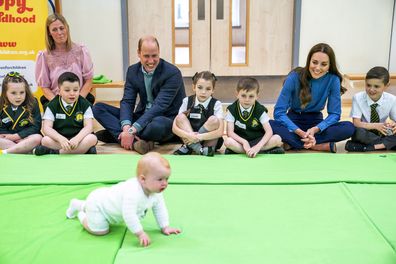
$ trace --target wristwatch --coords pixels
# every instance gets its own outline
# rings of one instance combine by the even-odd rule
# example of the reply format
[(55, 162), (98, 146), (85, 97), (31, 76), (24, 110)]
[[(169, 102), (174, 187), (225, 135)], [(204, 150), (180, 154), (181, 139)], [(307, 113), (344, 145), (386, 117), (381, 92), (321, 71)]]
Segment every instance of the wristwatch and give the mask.
[(128, 129), (128, 133), (131, 135), (135, 135), (137, 131), (136, 130), (135, 128), (135, 133), (132, 126)]

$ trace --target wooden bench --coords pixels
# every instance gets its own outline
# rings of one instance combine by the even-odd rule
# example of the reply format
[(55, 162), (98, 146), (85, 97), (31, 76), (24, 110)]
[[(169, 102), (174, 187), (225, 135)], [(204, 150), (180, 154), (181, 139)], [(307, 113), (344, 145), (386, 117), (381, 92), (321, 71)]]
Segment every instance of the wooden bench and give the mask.
[[(365, 80), (366, 74), (344, 74), (343, 77), (343, 85), (349, 90), (341, 97), (344, 105), (346, 105), (350, 106), (352, 103), (352, 99), (353, 95), (365, 89)], [(387, 92), (394, 94), (396, 94), (396, 74), (394, 74), (396, 73), (390, 74), (390, 80), (391, 86), (387, 90)]]
[[(366, 74), (344, 74), (344, 78), (348, 80), (354, 81), (361, 80), (365, 80)], [(390, 74), (390, 79), (396, 79), (396, 74)]]
[[(101, 88), (110, 89), (123, 89), (124, 87), (124, 81), (117, 81), (119, 82), (114, 82), (103, 84), (94, 84), (92, 85), (91, 94), (97, 98), (97, 94), (96, 93), (97, 89), (103, 89)], [(118, 106), (119, 102), (119, 100), (112, 101), (112, 100), (101, 99), (96, 101), (105, 102), (112, 105), (117, 106)]]
[(96, 89), (107, 88), (118, 88), (116, 89), (124, 88), (125, 81), (119, 81), (118, 82), (114, 82), (103, 84), (93, 84), (92, 87), (91, 94), (93, 94), (96, 98)]

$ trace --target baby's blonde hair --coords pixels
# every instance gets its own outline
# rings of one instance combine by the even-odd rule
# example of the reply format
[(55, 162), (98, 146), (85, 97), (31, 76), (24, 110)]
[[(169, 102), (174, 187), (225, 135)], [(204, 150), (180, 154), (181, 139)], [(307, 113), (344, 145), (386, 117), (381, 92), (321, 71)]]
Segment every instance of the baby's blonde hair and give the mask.
[(149, 171), (150, 171), (154, 168), (162, 167), (163, 168), (170, 170), (170, 165), (168, 161), (164, 158), (157, 152), (150, 152), (142, 156), (142, 157), (138, 162), (137, 166), (136, 173), (137, 176), (142, 175), (147, 175)]

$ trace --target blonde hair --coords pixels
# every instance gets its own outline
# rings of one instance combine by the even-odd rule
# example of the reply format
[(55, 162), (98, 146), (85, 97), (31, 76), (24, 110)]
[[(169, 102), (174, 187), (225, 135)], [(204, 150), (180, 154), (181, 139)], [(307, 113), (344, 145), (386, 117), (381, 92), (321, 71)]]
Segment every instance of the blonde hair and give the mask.
[(137, 166), (136, 173), (137, 176), (142, 175), (147, 175), (150, 170), (154, 167), (161, 167), (166, 169), (170, 169), (170, 165), (169, 162), (158, 153), (156, 152), (150, 152), (142, 156), (142, 157), (138, 162)]
[(46, 47), (47, 51), (50, 52), (55, 49), (55, 42), (52, 36), (51, 35), (49, 28), (50, 25), (57, 20), (58, 20), (64, 25), (67, 30), (67, 36), (66, 47), (67, 51), (71, 50), (72, 44), (70, 33), (70, 29), (68, 24), (65, 18), (60, 14), (55, 13), (48, 16), (46, 22), (46, 33), (45, 37)]

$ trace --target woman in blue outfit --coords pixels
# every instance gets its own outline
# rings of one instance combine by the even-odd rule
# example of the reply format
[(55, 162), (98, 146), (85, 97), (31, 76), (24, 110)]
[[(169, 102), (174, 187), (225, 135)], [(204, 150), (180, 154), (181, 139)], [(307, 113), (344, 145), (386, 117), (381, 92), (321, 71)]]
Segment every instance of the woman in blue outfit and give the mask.
[[(341, 114), (341, 95), (347, 90), (341, 86), (342, 77), (337, 68), (335, 56), (334, 52), (330, 46), (324, 43), (320, 43), (311, 48), (304, 68), (298, 67), (290, 72), (285, 81), (274, 110), (274, 116), (275, 120), (270, 121), (274, 133), (281, 136), (286, 148), (291, 149), (306, 149), (336, 152), (336, 146), (335, 142), (341, 141), (351, 137), (354, 132), (354, 125), (350, 122), (339, 122)], [(322, 111), (327, 103), (327, 109), (328, 115), (324, 120)]]

